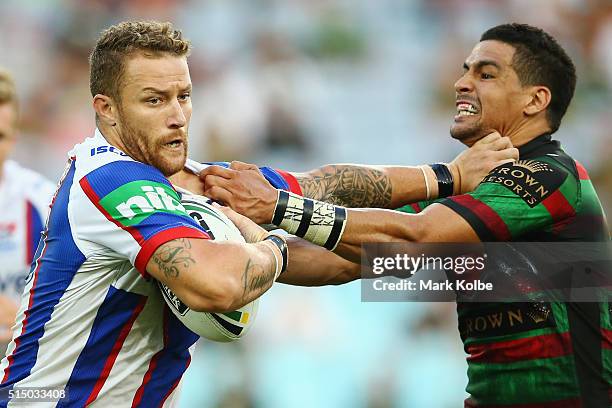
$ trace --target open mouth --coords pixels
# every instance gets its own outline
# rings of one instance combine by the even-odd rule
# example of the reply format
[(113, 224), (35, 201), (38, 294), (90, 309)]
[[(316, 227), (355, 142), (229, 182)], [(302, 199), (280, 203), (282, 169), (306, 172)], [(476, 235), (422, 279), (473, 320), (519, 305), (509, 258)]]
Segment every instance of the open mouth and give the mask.
[(183, 147), (184, 143), (182, 139), (174, 139), (164, 144), (164, 146), (170, 149), (178, 149)]
[(460, 101), (456, 103), (457, 113), (456, 117), (469, 116), (473, 116), (479, 113), (478, 109), (472, 104), (468, 102), (462, 101)]

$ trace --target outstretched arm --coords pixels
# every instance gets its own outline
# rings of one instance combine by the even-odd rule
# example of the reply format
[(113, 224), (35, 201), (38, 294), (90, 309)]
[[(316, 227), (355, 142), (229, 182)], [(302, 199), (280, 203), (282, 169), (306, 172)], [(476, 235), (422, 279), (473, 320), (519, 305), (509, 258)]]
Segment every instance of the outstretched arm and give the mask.
[(299, 238), (291, 236), (288, 240), (288, 244), (290, 256), (287, 270), (278, 278), (277, 282), (299, 286), (312, 286), (337, 285), (349, 282), (361, 277), (361, 269), (359, 264), (347, 260), (321, 247)]
[[(337, 164), (324, 166), (305, 173), (292, 173), (300, 187), (304, 196), (310, 198), (352, 208), (374, 207), (379, 208), (396, 208), (406, 204), (422, 200), (433, 199), (439, 197), (437, 178), (430, 166), (415, 167), (405, 166), (373, 166), (346, 164)], [(228, 205), (238, 212), (261, 224), (270, 222), (277, 195), (276, 189), (265, 180), (257, 166), (233, 161), (229, 169), (211, 165), (199, 174), (205, 185), (204, 195)], [(454, 194), (473, 190), (491, 169), (518, 158), (518, 150), (511, 147), (509, 139), (503, 138), (497, 133), (492, 133), (462, 153), (448, 165), (454, 180)]]

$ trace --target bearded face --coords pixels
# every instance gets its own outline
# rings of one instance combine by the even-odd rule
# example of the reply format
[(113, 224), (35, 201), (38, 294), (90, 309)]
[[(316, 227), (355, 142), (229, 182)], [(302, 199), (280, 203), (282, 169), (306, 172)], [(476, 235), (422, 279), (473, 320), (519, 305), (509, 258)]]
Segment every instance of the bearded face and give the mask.
[(136, 54), (126, 61), (119, 101), (117, 101), (117, 121), (115, 129), (120, 139), (124, 151), (134, 159), (158, 168), (164, 175), (169, 176), (183, 169), (187, 157), (188, 143), (188, 127), (191, 115), (191, 83), (186, 58), (171, 55), (151, 56)]

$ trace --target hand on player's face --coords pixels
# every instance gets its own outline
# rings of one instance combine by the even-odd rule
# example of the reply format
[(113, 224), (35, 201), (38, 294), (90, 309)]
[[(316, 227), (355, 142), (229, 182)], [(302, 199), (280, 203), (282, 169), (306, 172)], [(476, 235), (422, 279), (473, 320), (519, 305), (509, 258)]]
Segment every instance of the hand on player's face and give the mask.
[(460, 175), (461, 183), (461, 193), (473, 191), (476, 187), (489, 172), (495, 168), (503, 164), (515, 161), (519, 158), (519, 154), (518, 149), (514, 148), (508, 137), (503, 137), (497, 132), (492, 132), (477, 142), (471, 147), (460, 154), (451, 162), (451, 166), (455, 166)]
[(216, 201), (222, 202), (241, 214), (260, 224), (271, 223), (278, 193), (276, 189), (269, 183), (255, 165), (234, 161), (228, 169), (218, 166), (210, 166), (201, 171), (199, 176), (204, 183), (204, 195)]

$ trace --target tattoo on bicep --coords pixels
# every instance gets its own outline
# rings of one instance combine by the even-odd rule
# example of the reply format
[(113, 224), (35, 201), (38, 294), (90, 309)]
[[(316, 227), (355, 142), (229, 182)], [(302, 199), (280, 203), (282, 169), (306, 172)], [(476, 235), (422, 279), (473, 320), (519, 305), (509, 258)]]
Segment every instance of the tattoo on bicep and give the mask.
[(356, 166), (335, 165), (324, 167), (320, 172), (306, 176), (296, 176), (302, 189), (304, 196), (338, 205), (355, 208), (372, 207), (384, 208), (391, 205), (392, 189), (390, 178), (383, 172), (379, 170)]
[(153, 255), (153, 260), (158, 267), (164, 274), (168, 278), (175, 278), (179, 276), (181, 271), (187, 271), (195, 262), (192, 256), (191, 251), (192, 245), (188, 239), (176, 239), (161, 246)]
[(243, 287), (243, 298), (247, 297), (254, 292), (261, 294), (266, 289), (270, 287), (274, 279), (275, 273), (275, 269), (268, 270), (262, 265), (253, 263), (251, 259), (249, 259), (246, 264), (242, 279)]

